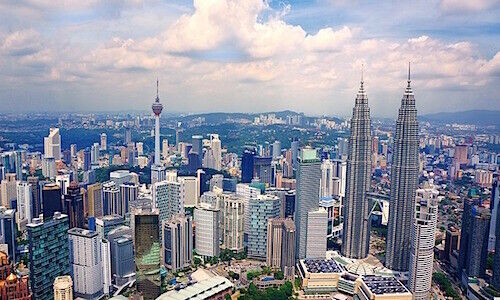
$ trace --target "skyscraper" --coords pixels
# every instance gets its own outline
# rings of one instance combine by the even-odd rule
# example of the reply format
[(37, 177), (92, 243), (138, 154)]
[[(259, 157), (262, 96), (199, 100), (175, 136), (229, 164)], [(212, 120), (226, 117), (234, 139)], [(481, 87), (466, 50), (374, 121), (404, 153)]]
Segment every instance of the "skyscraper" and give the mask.
[(65, 206), (66, 212), (69, 218), (69, 227), (72, 228), (76, 227), (83, 228), (84, 222), (85, 222), (84, 217), (83, 196), (81, 192), (77, 182), (72, 181), (67, 189), (67, 193), (64, 198), (65, 202)]
[(165, 181), (158, 182), (153, 185), (153, 200), (155, 204), (159, 211), (159, 220), (161, 225), (163, 221), (167, 221), (174, 215), (180, 213), (184, 211), (184, 207), (180, 200), (180, 183), (176, 181), (169, 181), (165, 180)]
[(298, 153), (299, 147), (299, 142), (295, 137), (291, 144), (292, 162), (293, 169), (294, 168), (298, 167), (297, 166)]
[(59, 128), (50, 128), (50, 131), (48, 136), (44, 138), (44, 156), (47, 157), (51, 157), (55, 159), (56, 160), (60, 160), (61, 158), (61, 138), (59, 130)]
[(425, 300), (429, 299), (431, 288), (432, 277), (436, 226), (437, 222), (438, 202), (437, 198), (440, 193), (435, 189), (420, 189), (416, 191), (416, 195), (413, 224), (411, 234), (411, 238), (408, 287), (416, 300)]
[(100, 139), (101, 141), (100, 146), (100, 150), (107, 151), (107, 137), (106, 133), (101, 133)]
[(40, 197), (40, 193), (39, 178), (35, 176), (30, 176), (27, 178), (27, 182), (32, 185), (32, 216), (38, 216), (42, 213), (41, 206)]
[(193, 238), (192, 220), (190, 216), (179, 215), (174, 216), (168, 221), (163, 222), (162, 227), (163, 243), (162, 247), (163, 253), (164, 265), (169, 271), (176, 272), (189, 266), (190, 266), (192, 260), (193, 244)]
[(249, 146), (244, 149), (242, 156), (241, 165), (241, 182), (244, 183), (249, 183), (252, 181), (254, 173), (254, 158), (256, 154), (255, 148), (253, 146)]
[(408, 69), (408, 77), (407, 86), (402, 99), (398, 117), (396, 124), (396, 132), (394, 141), (392, 154), (391, 185), (391, 203), (389, 213), (385, 267), (398, 271), (407, 271), (409, 264), (409, 254), (407, 250), (410, 240), (410, 233), (411, 233), (415, 193), (418, 183), (419, 163), (418, 165), (419, 152), (418, 121), (414, 95), (410, 85), (410, 69)]
[(55, 212), (62, 212), (63, 208), (61, 196), (61, 188), (55, 183), (48, 183), (43, 186), (42, 191), (42, 198), (43, 216), (44, 220), (49, 220), (53, 217)]
[(18, 216), (17, 221), (19, 225), (19, 229), (24, 230), (26, 225), (31, 222), (33, 216), (32, 209), (32, 187), (29, 183), (18, 181), (17, 184), (17, 208)]
[(244, 250), (244, 211), (245, 211), (243, 199), (233, 194), (223, 194), (223, 218), (222, 223), (223, 229), (223, 248), (239, 252)]
[(56, 212), (50, 220), (42, 220), (34, 217), (33, 222), (27, 225), (28, 239), (29, 243), (28, 246), (31, 289), (33, 293), (33, 299), (54, 299), (52, 288), (53, 284), (56, 277), (70, 274), (70, 263), (68, 239), (69, 222), (66, 215)]
[(342, 247), (341, 251), (344, 256), (351, 258), (364, 258), (368, 255), (369, 245), (370, 222), (369, 217), (370, 209), (368, 200), (365, 194), (370, 191), (371, 169), (371, 145), (370, 110), (368, 106), (368, 98), (364, 88), (364, 82), (362, 76), (360, 87), (356, 99), (351, 122), (348, 151), (346, 193), (344, 215)]
[(290, 219), (276, 218), (278, 219), (269, 219), (267, 225), (267, 249), (266, 262), (269, 267), (281, 269), (281, 270), (286, 278), (293, 278), (295, 274), (294, 269), (295, 263), (296, 233), (294, 220)]
[[(496, 238), (495, 241), (495, 253), (493, 265), (493, 275), (492, 284), (493, 286), (497, 291), (500, 290), (500, 238)], [(497, 233), (500, 233), (500, 209), (497, 209), (496, 212), (496, 229), (495, 229)], [(497, 182), (498, 185), (498, 179), (496, 182)]]
[(319, 194), (321, 175), (321, 163), (317, 155), (316, 149), (306, 148), (302, 148), (299, 154), (297, 172), (296, 201), (295, 211), (296, 239), (297, 248), (296, 253), (297, 258), (302, 259), (306, 257), (307, 238), (308, 216), (309, 212), (318, 211), (319, 207)]
[(322, 207), (315, 211), (310, 211), (308, 214), (307, 219), (306, 258), (318, 259), (322, 259), (326, 258), (327, 242), (328, 212)]
[(110, 231), (107, 236), (107, 240), (109, 240), (110, 248), (111, 269), (113, 276), (113, 281), (117, 286), (121, 286), (133, 280), (135, 276), (134, 251), (132, 233), (131, 227), (126, 226), (120, 226)]
[(160, 157), (160, 115), (164, 106), (159, 102), (158, 89), (158, 79), (157, 81), (157, 93), (155, 101), (152, 105), (152, 109), (155, 116), (155, 146), (154, 163), (151, 169), (151, 183), (153, 184), (160, 181), (164, 180), (165, 176), (165, 167), (161, 164)]
[(68, 233), (70, 260), (71, 265), (75, 296), (85, 299), (99, 299), (103, 294), (103, 270), (100, 238), (97, 232), (87, 230), (80, 228), (73, 228), (68, 231)]
[(0, 244), (6, 244), (7, 246), (8, 254), (14, 262), (17, 261), (16, 253), (17, 243), (17, 228), (15, 218), (15, 209), (7, 209), (3, 206), (0, 206)]
[(157, 212), (144, 210), (135, 210), (131, 218), (131, 225), (133, 229), (134, 235), (135, 261), (137, 273), (136, 278), (137, 291), (142, 293), (145, 299), (156, 299), (161, 293), (161, 284), (158, 279), (160, 275), (160, 252), (161, 248), (160, 243), (160, 233), (159, 216)]
[(87, 204), (88, 216), (91, 217), (103, 217), (102, 183), (96, 183), (94, 184), (88, 185), (87, 190)]
[(496, 233), (497, 217), (499, 209), (500, 203), (500, 181), (498, 177), (494, 179), (492, 184), (491, 197), (490, 203), (491, 213), (491, 219), (489, 232), (488, 251), (494, 251), (496, 242)]
[(210, 206), (209, 204), (201, 203), (194, 209), (194, 223), (196, 224), (195, 239), (196, 250), (197, 254), (207, 258), (218, 257), (220, 249), (219, 242), (220, 244), (220, 210)]
[(274, 195), (266, 194), (249, 199), (249, 206), (244, 209), (250, 211), (250, 231), (248, 237), (248, 256), (252, 258), (265, 260), (267, 251), (267, 240), (268, 220), (280, 217), (281, 201), (279, 197)]
[(465, 268), (465, 273), (462, 274), (462, 282), (466, 282), (465, 277), (479, 277), (484, 278), (486, 269), (487, 257), (488, 234), (490, 219), (490, 214), (488, 210), (482, 207), (474, 206), (471, 211), (470, 233)]

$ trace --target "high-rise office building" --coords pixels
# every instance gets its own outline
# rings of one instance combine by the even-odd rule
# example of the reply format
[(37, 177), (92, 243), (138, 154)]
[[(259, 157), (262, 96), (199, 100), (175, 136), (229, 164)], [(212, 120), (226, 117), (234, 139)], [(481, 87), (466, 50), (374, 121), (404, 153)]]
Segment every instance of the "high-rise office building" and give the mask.
[(252, 181), (254, 174), (254, 158), (256, 155), (255, 147), (251, 146), (246, 146), (243, 152), (241, 162), (241, 182), (244, 183), (249, 183)]
[(22, 163), (23, 151), (25, 155), (25, 151), (23, 150), (19, 150), (14, 152), (14, 153), (15, 173), (18, 180), (23, 180), (23, 175), (22, 170), (23, 172)]
[(218, 134), (210, 134), (210, 148), (208, 148), (206, 153), (205, 156), (205, 160), (204, 165), (206, 165), (206, 167), (220, 171), (222, 168), (222, 153), (221, 142)]
[(17, 260), (16, 250), (17, 248), (17, 230), (15, 214), (15, 209), (8, 209), (4, 206), (0, 206), (0, 244), (6, 244), (8, 253), (7, 253), (15, 263)]
[(468, 246), (468, 254), (465, 266), (465, 272), (462, 276), (462, 282), (467, 282), (465, 278), (468, 277), (478, 277), (483, 278), (485, 277), (487, 257), (488, 233), (491, 214), (486, 208), (475, 206), (472, 209), (470, 233), (470, 240)]
[(298, 160), (297, 173), (296, 200), (295, 211), (296, 241), (297, 246), (296, 254), (297, 258), (302, 259), (306, 257), (307, 239), (308, 216), (309, 212), (316, 211), (319, 209), (319, 195), (321, 175), (321, 163), (317, 155), (316, 149), (304, 148), (300, 150)]
[(125, 220), (123, 216), (118, 215), (114, 214), (116, 215), (108, 215), (101, 217), (96, 218), (95, 222), (96, 224), (96, 231), (102, 239), (107, 239), (108, 235), (108, 233), (115, 229), (116, 228), (123, 226), (125, 224)]
[(59, 128), (50, 128), (50, 131), (48, 136), (44, 138), (44, 157), (51, 157), (55, 159), (56, 160), (61, 160), (61, 137), (60, 135)]
[(361, 84), (356, 99), (351, 122), (348, 152), (346, 186), (346, 192), (344, 214), (342, 245), (341, 254), (350, 258), (364, 258), (368, 255), (370, 234), (370, 222), (369, 217), (370, 209), (368, 200), (365, 194), (370, 191), (371, 171), (371, 133), (370, 110), (368, 104), (368, 98), (364, 88), (364, 82), (361, 77)]
[(196, 225), (195, 236), (195, 249), (197, 254), (206, 258), (219, 257), (220, 249), (220, 210), (205, 203), (200, 203), (194, 210), (194, 224)]
[(71, 276), (67, 275), (63, 275), (65, 276), (60, 276), (56, 277), (53, 284), (54, 296), (54, 300), (73, 300), (73, 282)]
[(159, 211), (160, 224), (164, 221), (168, 220), (174, 215), (180, 213), (184, 211), (184, 206), (180, 199), (180, 183), (176, 181), (169, 181), (165, 180), (160, 182), (155, 183), (153, 187), (153, 200), (155, 204)]
[(459, 253), (458, 262), (458, 273), (462, 274), (466, 267), (467, 261), (469, 258), (469, 245), (471, 238), (471, 230), (472, 222), (473, 206), (475, 205), (475, 201), (467, 197), (464, 201), (462, 216), (461, 222), (460, 241)]
[(42, 198), (43, 216), (44, 220), (49, 220), (53, 217), (55, 212), (62, 212), (63, 208), (61, 188), (55, 183), (48, 183), (43, 186), (42, 191)]
[(11, 207), (12, 200), (15, 200), (17, 195), (17, 186), (16, 175), (13, 173), (8, 173), (4, 176), (6, 177), (1, 182), (0, 187), (1, 205), (6, 207), (8, 208), (12, 208), (17, 209), (17, 207)]
[(327, 243), (328, 212), (323, 208), (319, 208), (318, 210), (309, 212), (307, 218), (307, 231), (306, 246), (307, 244), (306, 253), (306, 258), (321, 259), (326, 257)]
[(291, 219), (276, 218), (268, 220), (267, 227), (267, 249), (266, 262), (269, 267), (280, 269), (283, 273), (285, 277), (289, 279), (294, 277), (295, 274), (294, 269), (295, 263), (296, 233), (295, 222)]
[(293, 169), (297, 167), (299, 148), (299, 142), (295, 137), (291, 144), (292, 162)]
[(102, 190), (103, 210), (103, 214), (106, 215), (114, 214), (118, 214), (123, 216), (125, 211), (121, 201), (120, 190), (116, 185), (115, 181), (107, 181), (102, 184)]
[(162, 228), (163, 232), (162, 233), (163, 237), (162, 241), (163, 261), (164, 266), (170, 271), (175, 272), (190, 266), (192, 261), (193, 243), (193, 235), (192, 220), (190, 216), (180, 214), (174, 216), (167, 221), (163, 222)]
[(111, 264), (110, 243), (105, 239), (101, 239), (100, 241), (101, 249), (102, 263), (103, 285), (103, 291), (104, 295), (108, 295), (111, 293), (112, 289), (112, 283)]
[(31, 183), (32, 191), (32, 216), (38, 216), (42, 213), (40, 197), (40, 191), (39, 178), (36, 176), (29, 176), (27, 177), (27, 181), (30, 185)]
[(244, 208), (250, 211), (250, 231), (248, 236), (247, 253), (249, 257), (262, 260), (266, 259), (267, 249), (267, 240), (268, 220), (278, 218), (280, 217), (281, 199), (277, 196), (268, 194), (264, 194), (250, 199), (248, 208)]
[(450, 259), (453, 254), (453, 252), (459, 250), (460, 242), (460, 229), (453, 225), (452, 225), (447, 228), (445, 236), (444, 257), (446, 261), (450, 262)]
[(42, 162), (42, 175), (46, 178), (50, 178), (52, 179), (56, 177), (57, 173), (56, 166), (56, 162), (54, 158), (52, 157), (43, 157)]
[(32, 208), (32, 187), (30, 183), (24, 182), (17, 182), (17, 221), (19, 225), (19, 230), (24, 230), (27, 223), (31, 223), (33, 217)]
[(392, 158), (391, 181), (391, 203), (389, 211), (387, 241), (385, 265), (387, 268), (398, 271), (408, 271), (409, 261), (409, 254), (407, 250), (407, 246), (410, 242), (415, 194), (418, 184), (419, 162), (419, 142), (417, 113), (414, 95), (410, 83), (410, 68), (408, 71), (408, 83), (402, 99), (398, 117), (396, 124), (396, 132), (393, 145)]
[(496, 232), (497, 217), (500, 205), (500, 181), (498, 177), (493, 180), (491, 192), (490, 208), (491, 210), (491, 219), (489, 233), (488, 247), (488, 251), (495, 251), (496, 236), (497, 230)]
[(236, 195), (241, 198), (243, 199), (245, 209), (244, 214), (244, 234), (248, 235), (250, 232), (250, 215), (251, 217), (250, 210), (248, 209), (250, 206), (250, 199), (255, 198), (261, 195), (261, 190), (258, 188), (250, 185), (248, 184), (240, 183), (236, 185)]
[(28, 241), (28, 248), (30, 275), (30, 281), (34, 299), (53, 299), (54, 295), (52, 289), (53, 284), (56, 277), (70, 274), (70, 263), (68, 239), (69, 221), (66, 215), (56, 212), (51, 219), (44, 219), (34, 218), (32, 223), (27, 225)]
[(158, 79), (157, 81), (157, 93), (155, 101), (152, 105), (152, 109), (155, 116), (155, 144), (154, 163), (151, 168), (151, 183), (153, 184), (157, 182), (161, 181), (165, 179), (165, 175), (166, 169), (161, 163), (160, 156), (160, 115), (163, 109), (163, 105), (159, 102), (158, 89)]
[(91, 168), (91, 152), (89, 148), (85, 148), (83, 152), (83, 170), (86, 171), (90, 170)]
[[(500, 290), (500, 238), (496, 238), (495, 241), (495, 251), (493, 265), (493, 273), (492, 284), (493, 286), (497, 291)], [(500, 233), (500, 209), (497, 209), (495, 219), (496, 217), (496, 227), (495, 229), (497, 233)], [(497, 180), (497, 188), (498, 186), (498, 178)], [(495, 192), (498, 192), (498, 188), (497, 191)]]
[(272, 144), (272, 158), (275, 159), (276, 159), (281, 156), (281, 142), (277, 140)]
[(107, 151), (107, 137), (106, 133), (101, 133), (100, 140), (101, 144), (100, 142), (100, 150)]
[(83, 195), (79, 186), (77, 182), (73, 181), (70, 184), (64, 197), (66, 213), (69, 218), (69, 227), (72, 228), (76, 227), (83, 228), (85, 222), (84, 218)]
[(414, 299), (428, 300), (430, 296), (432, 279), (435, 238), (435, 234), (437, 221), (438, 205), (438, 198), (439, 192), (435, 189), (430, 188), (426, 189), (417, 189), (416, 196), (413, 223), (411, 234), (408, 287), (413, 294)]
[(117, 286), (122, 286), (130, 282), (135, 279), (135, 274), (134, 253), (132, 231), (130, 227), (126, 226), (120, 226), (108, 232), (107, 240), (109, 240), (110, 250), (111, 270), (113, 281)]
[(223, 218), (222, 222), (223, 232), (223, 248), (239, 252), (244, 250), (244, 203), (242, 198), (234, 195), (235, 194), (223, 194)]
[(138, 196), (139, 186), (137, 183), (133, 182), (125, 182), (120, 185), (120, 194), (121, 210), (118, 214), (123, 215), (129, 213), (130, 209), (130, 203), (134, 202), (137, 200)]
[(102, 184), (100, 183), (93, 183), (95, 184), (88, 185), (87, 188), (87, 204), (88, 216), (91, 217), (103, 217), (103, 209)]
[(260, 182), (269, 185), (272, 183), (272, 174), (271, 167), (272, 157), (255, 156), (253, 160), (254, 165), (253, 178), (258, 178)]
[(184, 176), (182, 177), (178, 177), (178, 181), (180, 184), (180, 202), (184, 204), (184, 207), (194, 207), (198, 204), (199, 194), (199, 185), (198, 178), (194, 176)]
[(131, 224), (134, 234), (135, 263), (136, 265), (136, 283), (137, 291), (141, 293), (145, 299), (156, 299), (161, 293), (161, 283), (158, 279), (160, 276), (160, 253), (161, 249), (160, 242), (160, 229), (159, 216), (158, 212), (143, 210), (134, 210), (131, 219)]
[(68, 231), (70, 261), (72, 270), (73, 285), (75, 296), (85, 299), (99, 299), (103, 294), (103, 270), (100, 238), (97, 232), (87, 230), (80, 228), (73, 228)]

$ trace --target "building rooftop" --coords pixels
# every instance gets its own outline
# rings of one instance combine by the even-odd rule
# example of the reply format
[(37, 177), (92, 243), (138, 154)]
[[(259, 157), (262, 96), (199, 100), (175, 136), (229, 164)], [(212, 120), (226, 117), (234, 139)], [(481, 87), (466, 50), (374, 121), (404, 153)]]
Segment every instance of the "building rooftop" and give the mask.
[(384, 294), (405, 293), (409, 293), (408, 289), (398, 280), (394, 277), (387, 277), (372, 275), (367, 275), (362, 277), (363, 281), (373, 294), (380, 295)]
[(86, 229), (78, 228), (75, 227), (75, 228), (70, 229), (68, 232), (69, 235), (75, 235), (90, 238), (97, 236), (98, 236), (98, 233), (94, 231), (90, 231)]
[(234, 286), (229, 280), (221, 276), (216, 276), (203, 280), (178, 291), (174, 290), (168, 292), (163, 294), (156, 299), (159, 300), (186, 300), (188, 299), (193, 300), (197, 300), (206, 299), (211, 297), (216, 294)]
[(306, 259), (301, 261), (304, 265), (307, 272), (312, 273), (340, 273), (344, 272), (344, 269), (332, 259)]

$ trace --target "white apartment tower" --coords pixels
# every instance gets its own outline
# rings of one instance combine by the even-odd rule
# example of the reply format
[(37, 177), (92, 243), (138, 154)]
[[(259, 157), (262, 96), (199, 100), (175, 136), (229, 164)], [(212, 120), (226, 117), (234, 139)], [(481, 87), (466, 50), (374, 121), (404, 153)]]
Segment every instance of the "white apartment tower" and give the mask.
[(438, 203), (437, 199), (439, 192), (434, 189), (418, 189), (416, 192), (415, 209), (411, 234), (410, 259), (408, 286), (414, 296), (414, 299), (419, 300), (429, 299), (430, 294), (433, 268), (433, 263), (435, 240), (435, 234), (437, 221)]
[(103, 294), (103, 270), (100, 238), (97, 232), (87, 230), (79, 228), (73, 228), (68, 231), (69, 248), (71, 268), (71, 272), (74, 284), (74, 292), (77, 297), (81, 297), (85, 299), (99, 299)]
[(209, 258), (219, 256), (220, 248), (219, 244), (220, 242), (220, 210), (212, 207), (208, 204), (204, 203), (200, 203), (198, 207), (195, 208), (194, 213), (194, 222), (196, 226), (195, 239), (196, 251), (198, 255)]

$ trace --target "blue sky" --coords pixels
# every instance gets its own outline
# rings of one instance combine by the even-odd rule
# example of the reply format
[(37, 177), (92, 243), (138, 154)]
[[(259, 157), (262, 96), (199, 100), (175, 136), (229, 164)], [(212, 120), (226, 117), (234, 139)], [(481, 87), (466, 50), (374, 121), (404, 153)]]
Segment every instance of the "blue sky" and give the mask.
[(420, 113), (474, 109), (500, 109), (500, 100), (497, 94), (500, 72), (500, 1), (494, 0), (366, 1), (328, 0), (278, 1), (246, 0), (145, 1), (139, 0), (84, 1), (70, 0), (7, 0), (0, 3), (0, 106), (7, 111), (147, 110), (154, 98), (156, 76), (160, 81), (160, 98), (168, 110), (178, 112), (296, 110), (311, 114), (348, 115), (352, 109), (362, 65), (365, 69), (365, 78), (372, 114), (379, 116), (395, 116), (406, 82), (405, 74), (408, 61), (412, 62), (412, 82)]

